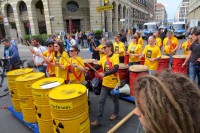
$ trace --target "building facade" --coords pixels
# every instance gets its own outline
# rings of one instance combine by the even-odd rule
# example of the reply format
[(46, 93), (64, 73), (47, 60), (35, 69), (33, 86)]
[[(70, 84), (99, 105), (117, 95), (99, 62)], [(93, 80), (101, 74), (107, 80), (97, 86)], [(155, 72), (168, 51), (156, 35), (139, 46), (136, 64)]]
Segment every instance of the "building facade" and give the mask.
[(156, 6), (155, 14), (156, 18), (157, 23), (158, 22), (162, 22), (163, 23), (167, 22), (167, 13), (165, 7), (162, 3), (157, 3)]
[(198, 0), (190, 0), (189, 3), (188, 19), (188, 24), (189, 24), (193, 21), (191, 20), (195, 20), (197, 23), (198, 24), (194, 24), (200, 27), (200, 14), (199, 16), (200, 10), (200, 1)]
[(188, 20), (188, 14), (189, 4), (189, 0), (182, 0), (182, 2), (180, 4), (174, 17), (175, 21), (184, 21), (186, 24)]
[[(147, 0), (110, 0), (105, 5), (104, 0), (9, 0), (1, 2), (2, 14), (3, 12), (4, 20), (5, 21), (9, 22), (4, 25), (6, 32), (8, 38), (15, 29), (18, 37), (22, 37), (28, 34), (40, 34), (44, 33), (51, 34), (62, 31), (69, 32), (69, 18), (71, 15), (73, 26), (73, 32), (79, 31), (100, 30), (106, 31), (110, 34), (115, 34), (122, 29), (126, 30), (129, 28), (136, 27), (141, 28), (141, 25), (149, 20), (154, 14), (150, 12), (149, 1)], [(96, 8), (102, 6), (110, 5), (113, 4), (113, 9), (108, 11), (102, 12), (97, 12)]]

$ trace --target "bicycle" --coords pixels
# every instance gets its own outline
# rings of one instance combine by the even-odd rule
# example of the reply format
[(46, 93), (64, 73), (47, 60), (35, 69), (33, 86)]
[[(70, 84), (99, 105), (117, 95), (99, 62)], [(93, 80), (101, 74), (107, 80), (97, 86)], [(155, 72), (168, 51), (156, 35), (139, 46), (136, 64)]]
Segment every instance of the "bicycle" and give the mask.
[[(8, 86), (5, 84), (4, 85), (4, 80), (6, 76), (6, 69), (7, 65), (6, 67), (7, 61), (7, 59), (0, 59), (0, 98), (6, 96), (9, 92), (8, 88), (4, 86)], [(21, 63), (20, 68), (24, 68), (24, 63), (28, 60), (24, 59), (26, 60), (21, 60)]]

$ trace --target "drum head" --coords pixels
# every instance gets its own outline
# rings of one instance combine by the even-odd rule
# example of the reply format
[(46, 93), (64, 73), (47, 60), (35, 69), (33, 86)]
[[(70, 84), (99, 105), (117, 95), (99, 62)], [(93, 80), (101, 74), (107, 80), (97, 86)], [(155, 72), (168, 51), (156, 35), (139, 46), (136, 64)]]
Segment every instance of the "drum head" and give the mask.
[(169, 59), (171, 57), (164, 55), (163, 56), (162, 54), (161, 59)]
[(185, 55), (174, 55), (173, 58), (184, 59), (186, 59), (187, 56)]
[(128, 69), (129, 66), (127, 65), (129, 64), (119, 63), (119, 69)]
[(99, 60), (96, 60), (92, 63), (96, 65), (99, 63)]
[(143, 72), (148, 70), (148, 67), (144, 65), (133, 65), (129, 67), (129, 71), (134, 72)]
[(83, 62), (86, 63), (92, 63), (96, 60), (94, 59), (83, 59)]

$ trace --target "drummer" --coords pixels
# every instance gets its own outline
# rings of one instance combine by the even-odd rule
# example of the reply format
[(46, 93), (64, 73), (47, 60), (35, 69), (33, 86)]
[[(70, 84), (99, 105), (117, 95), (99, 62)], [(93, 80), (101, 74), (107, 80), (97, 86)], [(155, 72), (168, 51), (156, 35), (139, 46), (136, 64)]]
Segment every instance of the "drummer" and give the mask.
[(46, 71), (47, 71), (50, 77), (55, 77), (55, 67), (49, 64), (53, 63), (54, 55), (55, 54), (54, 51), (54, 42), (48, 42), (46, 45), (48, 49), (46, 49), (48, 50), (42, 53), (42, 54), (38, 52), (34, 51), (36, 50), (31, 49), (31, 52), (40, 57), (44, 59), (44, 60), (47, 65)]
[(140, 44), (138, 44), (138, 36), (135, 35), (131, 37), (131, 42), (128, 47), (129, 62), (129, 66), (134, 65), (140, 64), (140, 58), (139, 58), (142, 52), (142, 45)]
[(50, 64), (54, 66), (55, 66), (55, 76), (59, 78), (63, 78), (65, 81), (66, 84), (68, 82), (67, 73), (68, 73), (66, 69), (63, 69), (64, 65), (68, 60), (69, 62), (69, 57), (67, 53), (66, 51), (65, 53), (65, 49), (63, 43), (64, 42), (56, 41), (54, 44), (55, 55), (54, 58), (53, 63)]
[(78, 55), (78, 54), (80, 51), (76, 45), (72, 46), (71, 45), (69, 52), (70, 55), (69, 62), (67, 62), (64, 64), (64, 68), (68, 71), (69, 82), (72, 83), (83, 83), (85, 80), (84, 71), (85, 73), (88, 69), (84, 67), (83, 68), (84, 64), (83, 59), (79, 56)]
[(114, 50), (115, 54), (118, 54), (119, 55), (119, 59), (120, 63), (124, 63), (124, 57), (125, 47), (124, 42), (123, 44), (120, 40), (120, 36), (118, 35), (117, 34), (114, 38), (115, 40), (114, 46)]
[(166, 55), (170, 57), (170, 60), (169, 65), (172, 66), (172, 56), (176, 54), (176, 50), (179, 48), (178, 43), (178, 39), (177, 38), (173, 36), (173, 32), (172, 31), (168, 31), (167, 33), (167, 37), (164, 39), (163, 44), (163, 50)]
[(192, 37), (192, 35), (189, 35), (188, 38), (188, 40), (183, 43), (180, 47), (180, 49), (184, 49), (184, 55), (188, 55), (190, 46), (193, 42)]
[[(106, 98), (110, 91), (114, 89), (119, 82), (120, 82), (117, 73), (119, 66), (119, 59), (118, 54), (114, 54), (114, 47), (112, 42), (111, 41), (107, 41), (105, 44), (104, 48), (105, 50), (106, 56), (105, 56), (100, 60), (98, 64), (95, 68), (98, 70), (99, 67), (102, 66), (104, 72), (100, 72), (98, 76), (103, 77), (102, 85), (99, 102), (98, 106), (98, 110), (97, 117), (95, 121), (90, 124), (94, 127), (102, 126), (101, 125), (101, 124), (103, 117), (104, 107), (106, 100)], [(118, 117), (119, 113), (119, 106), (118, 95), (114, 95), (116, 96), (112, 96), (113, 101), (114, 105), (114, 109), (113, 113), (110, 118), (110, 120), (114, 120)]]
[(141, 58), (142, 57), (145, 57), (145, 61), (144, 65), (148, 66), (149, 75), (150, 73), (151, 75), (155, 73), (155, 72), (158, 67), (158, 61), (161, 57), (161, 51), (159, 47), (155, 45), (156, 37), (154, 35), (150, 35), (152, 36), (149, 36), (148, 43), (150, 45), (146, 45), (146, 46), (143, 51), (142, 54)]
[(100, 59), (105, 55), (103, 47), (105, 44), (105, 42), (108, 40), (106, 38), (102, 38), (101, 41), (102, 43), (98, 46), (99, 56), (100, 54)]

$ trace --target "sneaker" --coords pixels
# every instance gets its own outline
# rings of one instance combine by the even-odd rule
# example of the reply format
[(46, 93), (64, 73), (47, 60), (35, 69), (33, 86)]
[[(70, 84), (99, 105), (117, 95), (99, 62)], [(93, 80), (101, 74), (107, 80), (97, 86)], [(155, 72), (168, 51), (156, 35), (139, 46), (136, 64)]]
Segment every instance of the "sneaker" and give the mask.
[(101, 125), (101, 123), (96, 120), (90, 124), (94, 127), (100, 127)]
[(109, 119), (112, 121), (116, 119), (117, 117), (117, 116), (113, 114), (114, 115), (111, 115)]

